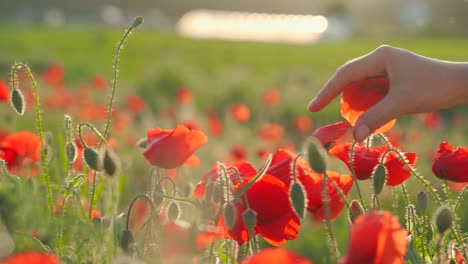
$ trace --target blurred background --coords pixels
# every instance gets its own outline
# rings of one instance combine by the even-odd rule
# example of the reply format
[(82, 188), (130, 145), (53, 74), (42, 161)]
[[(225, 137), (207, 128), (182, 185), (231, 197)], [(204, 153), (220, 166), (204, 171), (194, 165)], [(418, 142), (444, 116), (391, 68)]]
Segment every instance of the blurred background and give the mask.
[[(141, 0), (137, 1), (121, 0), (104, 0), (96, 1), (92, 0), (72, 1), (48, 0), (37, 1), (31, 0), (2, 0), (0, 12), (0, 21), (23, 24), (41, 24), (52, 27), (58, 27), (68, 25), (94, 25), (119, 26), (126, 25), (135, 15), (141, 15), (146, 18), (145, 24), (147, 28), (172, 32), (182, 32), (181, 26), (193, 10), (204, 10), (203, 14), (198, 17), (192, 18), (191, 23), (205, 23), (206, 28), (210, 23), (205, 20), (212, 18), (211, 23), (217, 24), (246, 22), (246, 20), (254, 20), (258, 23), (270, 23), (274, 20), (280, 20), (284, 23), (294, 21), (299, 16), (324, 16), (327, 22), (319, 39), (340, 40), (359, 35), (374, 36), (428, 35), (461, 36), (468, 36), (468, 5), (466, 0), (450, 0), (446, 1), (432, 0), (317, 0), (313, 1), (303, 0), (286, 1), (276, 0), (266, 2), (262, 1), (194, 0)], [(231, 20), (233, 13), (238, 15), (235, 20)], [(229, 11), (220, 15), (216, 11)], [(264, 27), (264, 33), (268, 33), (268, 27)], [(280, 17), (273, 17), (274, 14), (284, 16)], [(211, 37), (223, 37), (218, 34)], [(314, 27), (313, 23), (308, 27)], [(253, 16), (261, 14), (264, 16)]]

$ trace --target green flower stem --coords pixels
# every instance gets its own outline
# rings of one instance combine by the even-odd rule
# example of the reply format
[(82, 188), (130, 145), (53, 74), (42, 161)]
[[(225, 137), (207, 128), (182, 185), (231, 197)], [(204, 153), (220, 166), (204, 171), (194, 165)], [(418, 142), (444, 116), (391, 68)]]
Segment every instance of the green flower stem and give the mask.
[(96, 135), (101, 139), (101, 143), (104, 142), (107, 146), (107, 142), (101, 133), (91, 124), (87, 122), (83, 122), (79, 124), (78, 129), (78, 133), (81, 143), (85, 149), (86, 148), (89, 147), (83, 137), (82, 127), (85, 126), (86, 126), (92, 130), (95, 134)]
[(36, 118), (38, 133), (40, 139), (41, 145), (41, 151), (42, 171), (42, 175), (45, 180), (47, 191), (50, 213), (52, 217), (54, 214), (54, 210), (53, 199), (51, 189), (50, 177), (49, 172), (45, 149), (43, 132), (41, 115), (40, 108), (39, 98), (36, 81), (28, 65), (21, 63), (16, 63), (13, 67), (12, 72), (12, 76), (13, 88), (17, 89), (16, 79), (17, 71), (23, 68), (25, 69), (32, 84), (34, 92)]
[(127, 212), (127, 216), (125, 230), (129, 230), (129, 221), (131, 213), (131, 211), (135, 202), (139, 199), (141, 198), (145, 200), (150, 206), (150, 217), (152, 218), (155, 212), (154, 204), (153, 203), (151, 199), (145, 194), (140, 194), (133, 198), (133, 199), (130, 204)]
[[(331, 249), (330, 247), (331, 254), (336, 258), (334, 259), (338, 259), (340, 258), (340, 254), (334, 234), (331, 223), (330, 209), (329, 204), (329, 200), (327, 188), (327, 182), (328, 176), (324, 177), (323, 178), (323, 188), (322, 192), (324, 207), (325, 207), (326, 225), (327, 231), (329, 235)], [(326, 171), (324, 174), (327, 175)]]
[(328, 173), (324, 173), (324, 175), (327, 179), (332, 185), (336, 191), (337, 191), (341, 198), (344, 202), (348, 210), (351, 208), (351, 207), (346, 197), (342, 191), (336, 184), (327, 174)]
[(357, 177), (355, 172), (353, 158), (354, 160), (354, 150), (355, 146), (357, 143), (357, 141), (354, 141), (351, 148), (350, 155), (349, 160), (350, 158), (350, 165), (352, 176), (353, 176), (356, 187), (357, 192), (363, 208), (364, 213), (367, 211), (365, 203), (361, 193)]
[(407, 162), (406, 157), (405, 159), (399, 150), (393, 149), (391, 145), (388, 140), (384, 136), (380, 135), (382, 139), (391, 149), (387, 150), (388, 152), (391, 151), (395, 152), (408, 170), (428, 189), (431, 194), (438, 204), (439, 206), (442, 205), (442, 201), (438, 194), (436, 193), (435, 189), (433, 189), (429, 182), (423, 178), (423, 176), (418, 174), (414, 168)]
[(156, 191), (154, 193), (159, 196), (162, 197), (178, 201), (186, 203), (189, 203), (193, 205), (197, 205), (197, 203), (190, 200), (178, 197), (177, 197), (166, 195), (162, 192)]
[(462, 192), (461, 191), (457, 198), (455, 204), (454, 210), (457, 210), (461, 203), (461, 201), (463, 198), (464, 194), (468, 188), (468, 184), (467, 186), (465, 186)]
[(426, 230), (427, 222), (426, 224), (427, 219), (426, 212), (423, 212), (422, 223), (422, 227), (421, 242), (422, 257), (422, 261), (425, 262), (425, 246), (426, 234)]
[[(130, 27), (127, 30), (119, 42), (116, 49), (116, 53), (113, 67), (114, 69), (114, 76), (113, 80), (112, 85), (111, 95), (108, 108), (108, 113), (105, 127), (103, 136), (106, 138), (109, 132), (112, 112), (115, 95), (118, 73), (118, 62), (120, 57), (120, 53), (124, 42), (131, 33), (133, 29), (141, 25), (142, 21), (142, 17), (137, 17)], [(94, 171), (93, 176), (92, 190), (90, 202), (89, 213), (89, 218), (91, 219), (92, 210), (94, 205), (96, 186), (96, 171)], [(106, 140), (101, 138), (101, 142), (99, 144), (98, 151), (102, 144)]]

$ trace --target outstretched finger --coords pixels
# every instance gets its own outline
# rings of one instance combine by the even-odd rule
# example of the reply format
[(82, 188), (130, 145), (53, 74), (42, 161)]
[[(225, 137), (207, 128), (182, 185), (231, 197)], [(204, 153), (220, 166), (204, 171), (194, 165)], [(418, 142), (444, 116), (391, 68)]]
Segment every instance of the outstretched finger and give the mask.
[(319, 92), (315, 98), (309, 103), (308, 109), (312, 112), (316, 112), (321, 110), (343, 91), (346, 86), (354, 82), (375, 76), (380, 76), (385, 74), (385, 59), (389, 51), (393, 47), (382, 46), (368, 54), (350, 61), (338, 68), (336, 72), (332, 77)]

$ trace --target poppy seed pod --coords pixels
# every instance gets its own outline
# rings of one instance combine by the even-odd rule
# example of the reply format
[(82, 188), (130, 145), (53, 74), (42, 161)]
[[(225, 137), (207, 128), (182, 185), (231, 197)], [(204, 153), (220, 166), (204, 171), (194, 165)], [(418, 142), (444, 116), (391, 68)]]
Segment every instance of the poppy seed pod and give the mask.
[(102, 169), (103, 167), (105, 173), (110, 176), (115, 176), (120, 173), (120, 171), (121, 163), (119, 158), (114, 151), (107, 147), (104, 152), (104, 155), (102, 161)]
[(99, 160), (100, 156), (97, 150), (93, 148), (89, 147), (85, 147), (83, 153), (83, 157), (86, 164), (92, 169), (96, 171), (100, 171), (101, 170), (99, 166)]
[(326, 166), (325, 157), (324, 155), (319, 148), (319, 146), (315, 141), (311, 141), (307, 146), (307, 151), (308, 161), (310, 166), (315, 172), (320, 173), (325, 173), (326, 171)]
[(348, 212), (348, 216), (351, 223), (359, 216), (364, 214), (364, 211), (361, 205), (358, 200), (353, 200), (352, 202), (351, 200), (350, 208)]
[(181, 213), (180, 205), (176, 202), (173, 201), (169, 203), (167, 207), (167, 218), (169, 222), (175, 222), (178, 220), (179, 220)]
[(373, 182), (374, 192), (376, 195), (380, 194), (383, 189), (384, 184), (386, 180), (387, 171), (384, 165), (380, 164), (378, 164), (375, 168), (373, 175)]
[(66, 157), (69, 164), (73, 163), (76, 161), (78, 154), (77, 147), (75, 143), (71, 141), (69, 142), (67, 142), (65, 146)]
[(124, 230), (122, 233), (120, 241), (120, 244), (125, 253), (132, 253), (134, 249), (135, 244), (134, 246), (135, 241), (132, 232), (129, 230)]
[(250, 208), (248, 208), (243, 212), (242, 217), (243, 221), (248, 230), (253, 230), (254, 227), (257, 222), (257, 213), (253, 210)]
[(300, 218), (304, 218), (306, 200), (305, 193), (303, 186), (298, 182), (295, 182), (291, 185), (290, 190), (290, 195), (291, 203), (293, 206), (293, 208), (296, 213)]
[(428, 202), (428, 198), (426, 193), (424, 192), (420, 192), (417, 194), (416, 211), (416, 212), (420, 215), (424, 213), (426, 211)]
[(439, 207), (434, 214), (434, 221), (437, 229), (440, 234), (442, 234), (449, 229), (450, 229), (453, 223), (453, 216), (451, 211), (449, 207), (445, 205), (444, 205), (440, 207)]
[(26, 103), (24, 97), (22, 93), (19, 89), (13, 89), (11, 92), (10, 96), (11, 104), (14, 109), (18, 115), (22, 116), (24, 114), (26, 106)]
[(224, 222), (226, 226), (229, 230), (231, 230), (235, 223), (236, 213), (237, 210), (232, 202), (225, 204), (223, 210), (223, 214)]

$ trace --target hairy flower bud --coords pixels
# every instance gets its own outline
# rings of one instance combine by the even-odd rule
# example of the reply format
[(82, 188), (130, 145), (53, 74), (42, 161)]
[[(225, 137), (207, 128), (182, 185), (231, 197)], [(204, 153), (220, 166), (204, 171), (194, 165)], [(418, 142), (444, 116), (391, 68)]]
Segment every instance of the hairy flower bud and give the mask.
[(295, 182), (291, 184), (290, 191), (290, 195), (291, 203), (293, 206), (293, 208), (297, 215), (301, 218), (305, 217), (304, 216), (306, 200), (305, 193), (303, 186), (298, 182)]
[(373, 174), (373, 181), (374, 193), (377, 195), (381, 193), (382, 192), (385, 181), (386, 181), (387, 171), (384, 165), (382, 164), (378, 164), (375, 168)]
[(437, 229), (440, 234), (442, 234), (449, 229), (450, 229), (453, 223), (453, 216), (451, 211), (449, 207), (445, 205), (444, 205), (440, 207), (439, 207), (434, 214), (434, 221)]

